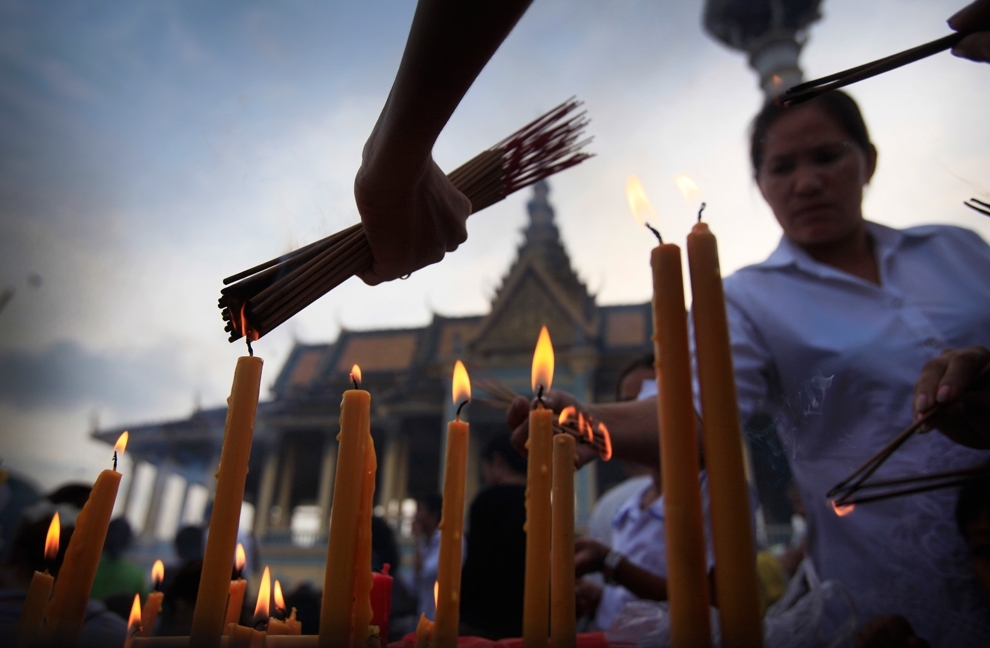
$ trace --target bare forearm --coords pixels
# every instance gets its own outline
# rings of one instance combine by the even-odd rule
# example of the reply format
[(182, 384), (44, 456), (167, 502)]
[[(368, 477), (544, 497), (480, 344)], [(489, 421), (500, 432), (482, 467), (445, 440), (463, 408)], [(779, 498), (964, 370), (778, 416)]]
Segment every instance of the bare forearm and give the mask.
[(525, 11), (532, 0), (419, 0), (401, 63), (390, 94), (365, 153), (375, 158), (378, 152), (387, 151), (380, 159), (364, 160), (380, 167), (382, 173), (409, 173), (409, 167), (424, 164), (438, 135), (477, 76)]
[(596, 418), (604, 422), (610, 433), (614, 458), (655, 466), (659, 466), (659, 444), (657, 406), (653, 398), (639, 401), (587, 405), (588, 411)]
[(645, 570), (626, 559), (622, 558), (613, 575), (613, 579), (639, 598), (648, 600), (661, 601), (667, 600), (667, 587), (665, 579)]

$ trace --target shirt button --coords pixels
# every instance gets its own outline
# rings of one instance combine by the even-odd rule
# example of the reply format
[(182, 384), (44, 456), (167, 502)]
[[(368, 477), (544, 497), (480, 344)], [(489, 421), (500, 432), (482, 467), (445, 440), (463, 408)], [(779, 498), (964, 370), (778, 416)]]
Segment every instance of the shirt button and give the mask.
[(890, 304), (892, 308), (898, 309), (902, 307), (904, 303), (903, 299), (897, 298), (895, 298), (891, 300)]

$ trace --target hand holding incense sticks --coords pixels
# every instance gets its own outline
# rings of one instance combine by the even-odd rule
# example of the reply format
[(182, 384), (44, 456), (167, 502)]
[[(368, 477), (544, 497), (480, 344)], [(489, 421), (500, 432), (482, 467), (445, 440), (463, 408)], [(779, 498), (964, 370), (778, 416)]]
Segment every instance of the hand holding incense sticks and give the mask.
[[(374, 261), (362, 224), (356, 224), (342, 231), (290, 253), (226, 278), (219, 303), (231, 342), (243, 337), (247, 330), (253, 340), (263, 336), (353, 275), (367, 271)], [(582, 149), (591, 139), (580, 139), (588, 122), (584, 112), (575, 113), (581, 102), (570, 99), (447, 175), (450, 182), (471, 201), (471, 214), (484, 209), (518, 190), (592, 157)]]

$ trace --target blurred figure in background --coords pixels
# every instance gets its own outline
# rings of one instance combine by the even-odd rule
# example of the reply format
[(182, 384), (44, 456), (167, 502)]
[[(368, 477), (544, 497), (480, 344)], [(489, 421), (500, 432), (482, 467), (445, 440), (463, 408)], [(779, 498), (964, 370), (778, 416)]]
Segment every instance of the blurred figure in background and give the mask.
[(417, 599), (417, 617), (424, 613), (428, 619), (435, 620), (434, 585), (437, 579), (440, 542), (440, 532), (438, 528), (442, 512), (442, 497), (437, 494), (431, 494), (417, 501), (417, 507), (412, 527), (415, 544), (415, 555), (414, 588)]
[(466, 557), (462, 574), (461, 601), (461, 634), (497, 639), (521, 636), (525, 564), (525, 492), (527, 461), (514, 450), (507, 433), (494, 437), (482, 452), (482, 476), (488, 486), (477, 495), (470, 508), (466, 525), (467, 541)]
[(147, 594), (147, 587), (143, 570), (124, 556), (133, 541), (133, 534), (130, 525), (123, 516), (110, 521), (100, 561), (90, 595), (92, 599), (103, 600), (109, 609), (126, 619), (129, 615), (134, 593), (140, 593), (143, 600)]
[(191, 560), (183, 563), (181, 567), (175, 572), (164, 592), (163, 605), (156, 632), (156, 636), (187, 636), (190, 632), (202, 568), (202, 560)]

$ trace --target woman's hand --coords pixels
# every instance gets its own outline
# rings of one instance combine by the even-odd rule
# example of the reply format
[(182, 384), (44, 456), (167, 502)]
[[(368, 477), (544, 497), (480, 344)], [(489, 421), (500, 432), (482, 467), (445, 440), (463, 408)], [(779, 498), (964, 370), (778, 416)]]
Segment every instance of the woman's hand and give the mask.
[(990, 349), (974, 346), (963, 349), (947, 349), (924, 366), (915, 387), (914, 412), (917, 420), (929, 413), (937, 405), (954, 401), (943, 407), (942, 411), (930, 419), (927, 428), (936, 428), (955, 442), (972, 448), (990, 449), (990, 375), (981, 373), (990, 368)]
[(426, 161), (421, 171), (405, 178), (398, 174), (379, 172), (374, 165), (376, 141), (373, 135), (366, 146), (364, 161), (355, 178), (355, 199), (372, 252), (373, 266), (359, 275), (366, 284), (373, 285), (400, 277), (442, 260), (446, 252), (454, 251), (467, 237), (465, 221), (471, 210), (471, 203), (465, 195), (458, 191), (431, 158)]
[(976, 0), (955, 14), (947, 21), (952, 30), (973, 32), (964, 38), (953, 48), (952, 53), (956, 56), (979, 62), (990, 62), (990, 0)]
[(600, 572), (604, 567), (604, 562), (610, 548), (599, 542), (588, 538), (579, 538), (575, 540), (575, 575), (579, 577), (589, 573)]
[[(512, 433), (511, 439), (514, 446), (522, 456), (528, 456), (527, 444), (529, 432), (528, 428), (529, 414), (532, 408), (531, 401), (519, 395), (511, 404), (506, 412), (506, 422)], [(565, 392), (551, 390), (543, 395), (543, 403), (546, 408), (551, 409), (556, 416), (564, 409), (570, 406), (583, 413), (586, 419), (590, 421), (594, 418), (578, 400)], [(593, 446), (583, 443), (576, 443), (576, 453), (578, 457), (577, 466), (583, 466), (598, 457), (598, 452)]]

